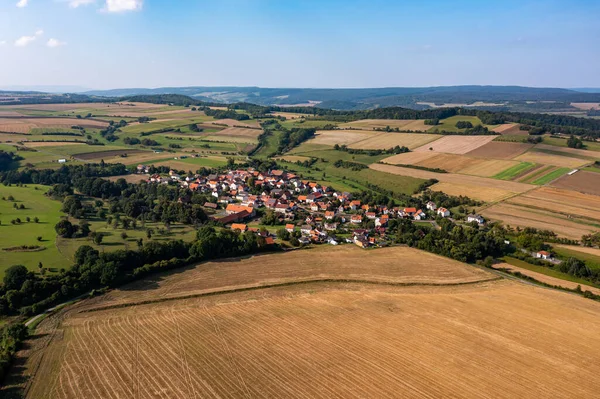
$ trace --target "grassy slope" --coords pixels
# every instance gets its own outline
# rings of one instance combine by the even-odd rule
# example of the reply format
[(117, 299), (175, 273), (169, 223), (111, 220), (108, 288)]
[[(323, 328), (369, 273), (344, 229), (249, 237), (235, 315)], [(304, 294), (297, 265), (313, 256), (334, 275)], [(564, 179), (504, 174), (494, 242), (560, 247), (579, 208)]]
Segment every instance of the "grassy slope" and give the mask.
[(559, 168), (555, 170), (532, 181), (532, 184), (539, 185), (543, 185), (549, 183), (554, 180), (568, 173), (573, 169), (570, 168)]
[[(42, 261), (44, 267), (53, 268), (69, 267), (69, 263), (66, 259), (58, 250), (55, 244), (56, 235), (54, 227), (62, 215), (60, 202), (48, 198), (44, 194), (50, 188), (46, 186), (27, 185), (27, 187), (5, 186), (0, 186), (0, 197), (7, 197), (11, 195), (15, 198), (17, 205), (24, 204), (27, 209), (21, 210), (15, 210), (11, 201), (0, 201), (0, 219), (2, 223), (0, 227), (0, 246), (3, 248), (24, 245), (39, 245), (47, 248), (39, 252), (1, 252), (0, 275), (11, 265), (22, 264), (31, 270), (37, 270), (38, 262)], [(20, 225), (12, 225), (11, 220), (18, 217), (24, 222)], [(32, 219), (37, 216), (41, 223), (34, 223)], [(36, 241), (38, 236), (42, 236), (43, 242)], [(25, 220), (28, 215), (32, 221), (28, 223)]]
[(509, 257), (504, 257), (504, 261), (509, 264), (519, 267), (546, 275), (552, 277), (564, 280), (573, 282), (578, 284), (594, 286), (600, 288), (600, 286), (597, 286), (587, 281), (570, 275), (551, 268), (540, 266), (532, 265), (528, 263), (515, 258)]
[(558, 247), (554, 247), (554, 251), (558, 254), (564, 257), (574, 257), (584, 261), (589, 268), (592, 269), (600, 270), (600, 257), (594, 255), (581, 252), (575, 250)]
[[(567, 148), (567, 139), (555, 138), (547, 136), (544, 136), (543, 143), (546, 144), (561, 147), (563, 147)], [(587, 149), (589, 150), (596, 151), (600, 151), (600, 143), (597, 143), (585, 141), (584, 144), (585, 144)]]
[(455, 116), (441, 120), (439, 125), (433, 126), (427, 131), (430, 133), (434, 133), (437, 128), (440, 131), (458, 132), (466, 130), (464, 129), (459, 129), (455, 126), (458, 121), (466, 121), (471, 122), (473, 126), (479, 125), (483, 124), (479, 118), (474, 116)]

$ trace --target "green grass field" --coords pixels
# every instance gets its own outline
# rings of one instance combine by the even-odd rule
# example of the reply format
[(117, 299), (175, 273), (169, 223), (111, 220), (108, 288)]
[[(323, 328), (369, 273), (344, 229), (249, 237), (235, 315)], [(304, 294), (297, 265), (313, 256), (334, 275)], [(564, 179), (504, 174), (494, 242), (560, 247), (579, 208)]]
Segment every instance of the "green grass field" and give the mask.
[(368, 165), (369, 164), (376, 163), (385, 158), (391, 156), (391, 154), (385, 154), (372, 156), (361, 154), (351, 154), (347, 152), (335, 150), (330, 147), (324, 146), (324, 147), (329, 149), (323, 149), (304, 151), (293, 151), (285, 155), (297, 155), (309, 157), (321, 158), (330, 162), (334, 162), (340, 160), (361, 163)]
[(530, 183), (540, 177), (548, 173), (552, 170), (556, 168), (555, 166), (549, 165), (550, 166), (545, 166), (541, 167), (533, 173), (527, 176), (523, 176), (519, 181), (520, 182), (526, 183)]
[(566, 258), (569, 257), (574, 257), (578, 259), (583, 260), (590, 269), (600, 270), (600, 256), (597, 256), (579, 251), (555, 246), (554, 251), (559, 255)]
[(271, 135), (267, 136), (266, 145), (262, 146), (253, 156), (260, 157), (266, 157), (276, 152), (278, 148), (280, 139), (282, 134), (280, 131), (273, 131)]
[(511, 180), (522, 173), (526, 172), (526, 171), (531, 169), (536, 166), (534, 163), (526, 162), (522, 162), (494, 176), (492, 178), (503, 180)]
[(509, 257), (508, 256), (503, 259), (508, 264), (542, 274), (567, 281), (573, 282), (579, 284), (592, 286), (600, 288), (600, 286), (592, 284), (586, 280), (572, 276), (566, 273), (563, 273), (558, 270), (551, 268), (541, 266), (533, 265), (515, 258)]
[(570, 168), (559, 168), (555, 170), (532, 181), (532, 184), (539, 185), (543, 185), (549, 183), (554, 180), (568, 173), (573, 169)]
[[(551, 137), (545, 134), (543, 141), (544, 145), (545, 144), (561, 147), (568, 147), (567, 142), (567, 138), (563, 138)], [(593, 142), (587, 141), (583, 141), (587, 149), (593, 151), (600, 151), (600, 143)]]
[[(25, 245), (32, 246), (42, 246), (47, 249), (37, 252), (13, 252), (1, 251), (0, 275), (3, 275), (5, 270), (12, 265), (21, 264), (32, 270), (38, 271), (38, 262), (42, 262), (44, 267), (61, 269), (69, 267), (70, 263), (59, 251), (55, 245), (56, 235), (54, 227), (63, 214), (60, 210), (62, 205), (60, 201), (52, 200), (44, 195), (50, 187), (44, 186), (30, 185), (26, 187), (6, 186), (0, 185), (0, 198), (12, 195), (15, 199), (16, 204), (25, 206), (25, 210), (17, 210), (13, 208), (13, 201), (0, 200), (0, 248), (6, 248)], [(10, 220), (20, 218), (23, 223), (13, 225)], [(39, 218), (39, 223), (33, 223), (34, 216)], [(42, 242), (37, 240), (38, 235), (42, 237)], [(31, 222), (26, 222), (26, 217), (30, 217)]]
[(466, 129), (459, 129), (455, 126), (457, 122), (462, 121), (466, 121), (471, 122), (473, 126), (479, 125), (483, 124), (479, 118), (474, 116), (454, 116), (441, 120), (440, 119), (440, 124), (435, 126), (428, 130), (429, 133), (434, 133), (436, 129), (440, 131), (457, 132), (463, 131)]
[(196, 124), (208, 121), (215, 120), (211, 117), (199, 115), (192, 118), (185, 119), (163, 120), (154, 121), (150, 123), (133, 124), (120, 128), (124, 135), (136, 135), (144, 132), (148, 132), (161, 129), (170, 128), (174, 129), (179, 128), (183, 128), (191, 124), (196, 123)]

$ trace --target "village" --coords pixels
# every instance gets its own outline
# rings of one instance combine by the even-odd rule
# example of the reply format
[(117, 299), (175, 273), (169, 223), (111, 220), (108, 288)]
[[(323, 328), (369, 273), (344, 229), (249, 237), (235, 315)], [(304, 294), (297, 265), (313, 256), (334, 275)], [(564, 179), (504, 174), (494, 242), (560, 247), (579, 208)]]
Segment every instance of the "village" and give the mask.
[[(211, 215), (212, 220), (228, 228), (242, 232), (250, 231), (263, 236), (268, 244), (273, 244), (275, 239), (288, 240), (295, 245), (322, 244), (336, 245), (346, 243), (352, 243), (362, 248), (387, 246), (389, 242), (386, 233), (389, 221), (393, 219), (404, 219), (437, 227), (436, 218), (452, 218), (451, 211), (429, 200), (423, 208), (407, 207), (391, 207), (381, 204), (368, 204), (354, 198), (351, 193), (336, 191), (332, 187), (303, 179), (299, 175), (281, 170), (262, 172), (249, 168), (230, 170), (219, 174), (183, 176), (171, 169), (166, 177), (159, 174), (152, 174), (147, 181), (151, 184), (172, 184), (212, 197), (202, 205)], [(479, 215), (471, 214), (464, 219), (468, 223), (486, 224), (484, 218)], [(137, 173), (147, 173), (149, 168), (138, 164)], [(279, 228), (277, 234), (265, 228), (266, 224)], [(285, 230), (284, 237), (278, 237)]]

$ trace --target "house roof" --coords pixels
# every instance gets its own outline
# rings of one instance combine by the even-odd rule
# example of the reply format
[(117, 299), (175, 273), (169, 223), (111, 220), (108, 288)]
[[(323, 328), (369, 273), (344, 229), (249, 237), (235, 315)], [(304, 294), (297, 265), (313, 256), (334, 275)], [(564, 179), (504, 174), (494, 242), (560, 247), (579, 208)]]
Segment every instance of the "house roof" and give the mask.
[(231, 229), (234, 230), (238, 229), (242, 231), (245, 231), (247, 229), (247, 225), (245, 224), (243, 224), (235, 223), (231, 225)]

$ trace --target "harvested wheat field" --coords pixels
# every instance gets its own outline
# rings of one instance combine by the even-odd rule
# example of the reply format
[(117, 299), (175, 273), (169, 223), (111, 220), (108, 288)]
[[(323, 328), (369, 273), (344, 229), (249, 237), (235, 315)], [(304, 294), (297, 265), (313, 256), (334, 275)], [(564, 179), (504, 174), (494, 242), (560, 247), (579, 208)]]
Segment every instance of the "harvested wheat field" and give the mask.
[(231, 127), (251, 127), (260, 128), (260, 125), (257, 121), (253, 120), (240, 121), (233, 119), (219, 119), (208, 123), (219, 126), (223, 126), (225, 125)]
[(432, 147), (432, 151), (462, 155), (472, 151), (494, 140), (498, 136), (471, 136), (449, 135), (437, 140), (422, 147), (416, 148), (415, 151), (429, 151)]
[(597, 227), (581, 223), (574, 220), (570, 220), (565, 216), (553, 212), (540, 209), (534, 209), (519, 205), (505, 203), (501, 203), (492, 206), (481, 211), (481, 214), (488, 219), (500, 221), (505, 225), (516, 227), (531, 227), (541, 229), (554, 231), (560, 237), (579, 240), (584, 235), (599, 231)]
[(559, 188), (567, 189), (577, 191), (588, 194), (596, 195), (600, 196), (600, 173), (583, 171), (580, 171), (572, 175), (566, 175), (552, 183), (552, 186)]
[(600, 103), (571, 103), (570, 105), (574, 107), (579, 109), (588, 111), (589, 110), (596, 109), (600, 109)]
[[(152, 278), (135, 282), (124, 290), (116, 290), (104, 296), (101, 302), (102, 307), (129, 302), (137, 302), (155, 298), (168, 298), (198, 294), (208, 291), (230, 289), (234, 287), (284, 283), (318, 279), (341, 279), (378, 281), (399, 284), (454, 284), (486, 280), (492, 277), (489, 273), (449, 259), (411, 248), (403, 247), (384, 248), (376, 251), (366, 251), (354, 246), (343, 246), (339, 247), (321, 247), (307, 251), (294, 251), (284, 254), (272, 254), (251, 257), (247, 259), (237, 259), (203, 263), (192, 267), (184, 273), (172, 274), (164, 274), (159, 280)], [(145, 291), (149, 287), (154, 287), (149, 291)]]
[(404, 146), (410, 149), (413, 149), (422, 146), (439, 138), (441, 136), (434, 134), (410, 133), (380, 133), (374, 136), (371, 136), (361, 141), (357, 141), (349, 144), (349, 147), (359, 149), (388, 149), (397, 146)]
[(505, 189), (490, 187), (482, 187), (478, 185), (472, 184), (449, 183), (441, 182), (430, 187), (430, 190), (443, 192), (449, 195), (458, 196), (466, 196), (480, 201), (489, 202), (497, 202), (514, 196), (516, 193)]
[(534, 146), (531, 144), (522, 143), (500, 142), (492, 141), (474, 150), (467, 153), (468, 156), (485, 158), (504, 159), (511, 159), (524, 153)]
[(431, 168), (437, 168), (445, 170), (449, 172), (457, 172), (463, 169), (475, 166), (481, 164), (484, 160), (453, 154), (437, 153), (437, 155), (417, 163), (416, 165)]
[[(518, 193), (525, 192), (535, 187), (531, 185), (509, 181), (504, 181), (475, 176), (464, 175), (451, 173), (438, 173), (427, 171), (382, 164), (371, 164), (369, 168), (383, 172), (424, 179), (436, 179), (442, 183), (449, 183), (444, 187), (449, 188), (453, 186), (453, 195), (463, 195), (486, 202), (496, 201)], [(437, 191), (447, 191), (438, 189)]]
[(343, 145), (347, 145), (376, 136), (381, 133), (373, 131), (345, 130), (327, 130), (323, 131), (317, 131), (314, 138), (307, 142), (311, 144), (319, 144), (333, 146), (336, 144)]
[[(30, 398), (142, 398), (271, 397), (275, 398), (398, 397), (422, 398), (491, 396), (496, 398), (593, 397), (600, 382), (600, 377), (592, 366), (600, 356), (600, 304), (577, 296), (506, 280), (487, 281), (468, 285), (428, 287), (388, 285), (384, 283), (326, 282), (294, 285), (168, 301), (94, 311), (84, 302), (43, 321), (37, 329), (45, 343), (25, 367), (34, 374), (26, 396)], [(403, 274), (402, 264), (409, 268), (410, 261), (420, 259), (409, 252), (408, 259), (394, 255), (395, 271), (383, 261), (370, 270), (358, 260), (347, 258), (363, 280), (372, 273), (385, 273), (384, 279)], [(239, 277), (253, 257), (219, 272), (220, 263), (206, 264), (216, 269), (212, 277), (227, 283), (227, 272)], [(323, 251), (323, 263), (298, 255), (294, 261), (319, 273), (328, 273), (327, 261), (337, 259)], [(432, 267), (453, 280), (472, 267), (455, 263), (435, 267), (430, 261), (419, 268)], [(279, 269), (293, 263), (284, 254), (270, 267), (278, 280), (285, 275)], [(193, 289), (184, 279), (190, 273), (196, 273), (196, 283), (205, 284), (193, 268), (173, 280)], [(152, 285), (139, 292), (152, 296)], [(164, 292), (167, 284), (162, 279), (157, 290)], [(369, 251), (369, 258), (379, 258), (378, 252)], [(392, 248), (382, 258), (391, 258)], [(103, 298), (89, 300), (100, 304)], [(247, 276), (257, 268), (251, 266)]]
[(600, 295), (600, 289), (592, 286), (577, 283), (557, 278), (523, 268), (506, 263), (500, 263), (493, 265), (494, 269), (507, 269), (513, 272), (518, 272), (526, 276), (528, 276), (540, 282), (554, 286), (558, 286), (570, 289), (576, 289), (579, 285), (583, 291), (587, 290), (596, 294), (596, 295)]
[(393, 165), (401, 165), (399, 164), (408, 165), (414, 165), (418, 163), (437, 156), (440, 154), (432, 151), (426, 152), (413, 152), (397, 154), (384, 159), (381, 162)]
[(55, 118), (0, 118), (0, 131), (22, 133), (28, 133), (33, 128), (69, 128), (75, 125), (87, 128), (103, 128), (109, 125), (107, 122), (87, 119)]
[(340, 128), (346, 128), (365, 129), (370, 130), (378, 128), (384, 129), (388, 126), (393, 129), (398, 128), (401, 130), (406, 130), (424, 132), (432, 128), (433, 126), (425, 125), (424, 120), (405, 120), (383, 119), (366, 119), (340, 124)]
[(529, 132), (525, 130), (521, 130), (520, 127), (522, 125), (518, 124), (511, 123), (509, 124), (504, 124), (497, 127), (492, 130), (494, 132), (499, 133), (502, 135), (519, 135), (528, 136)]
[(286, 119), (286, 120), (301, 119), (305, 118), (306, 115), (304, 114), (295, 113), (291, 112), (271, 112), (271, 115), (278, 117), (282, 117)]
[(589, 163), (590, 161), (571, 157), (551, 154), (540, 152), (530, 151), (526, 153), (514, 158), (515, 159), (523, 162), (527, 162), (539, 164), (549, 165), (572, 168), (577, 168)]
[(276, 160), (280, 160), (293, 163), (298, 162), (303, 162), (311, 159), (312, 158), (307, 156), (293, 155), (287, 155), (276, 158)]
[(225, 140), (230, 137), (231, 138), (239, 138), (247, 140), (255, 141), (259, 135), (263, 133), (263, 131), (259, 129), (230, 127), (212, 134), (212, 136), (217, 138), (221, 137)]
[(543, 187), (533, 190), (511, 199), (510, 203), (546, 210), (573, 218), (578, 217), (585, 219), (594, 219), (600, 223), (600, 196), (586, 194), (570, 190), (547, 187)]

